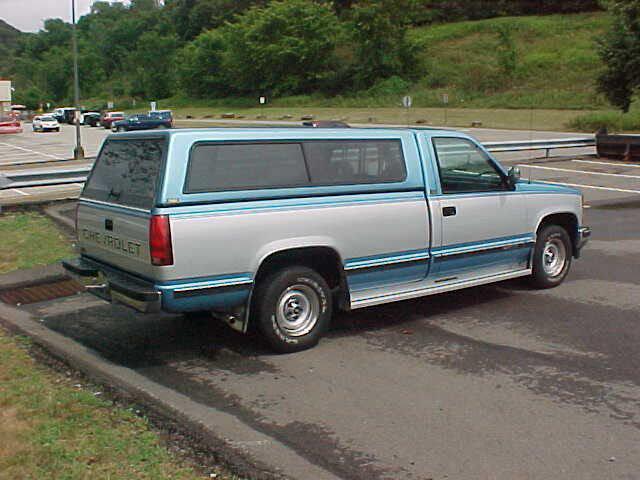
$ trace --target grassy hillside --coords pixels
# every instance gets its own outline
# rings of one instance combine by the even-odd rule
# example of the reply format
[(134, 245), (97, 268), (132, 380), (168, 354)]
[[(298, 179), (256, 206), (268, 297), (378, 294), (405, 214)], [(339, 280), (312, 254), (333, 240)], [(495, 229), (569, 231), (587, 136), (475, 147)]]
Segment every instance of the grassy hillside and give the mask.
[[(438, 99), (437, 93), (448, 91), (453, 105), (486, 108), (553, 108), (586, 109), (606, 107), (606, 103), (595, 91), (595, 80), (601, 67), (594, 43), (595, 39), (607, 28), (609, 17), (603, 13), (518, 17), (510, 17), (471, 22), (464, 22), (414, 29), (411, 34), (412, 39), (419, 45), (426, 68), (426, 75), (414, 88), (416, 100), (426, 106)], [(512, 49), (514, 53), (514, 69), (509, 74), (500, 61)], [(508, 32), (513, 42), (512, 47), (500, 39), (500, 30)]]
[(12, 53), (18, 42), (19, 38), (22, 34), (20, 31), (4, 21), (5, 20), (0, 19), (0, 77), (5, 76), (11, 61)]
[(5, 20), (0, 19), (0, 46), (11, 47), (15, 46), (21, 33), (19, 30), (4, 21)]

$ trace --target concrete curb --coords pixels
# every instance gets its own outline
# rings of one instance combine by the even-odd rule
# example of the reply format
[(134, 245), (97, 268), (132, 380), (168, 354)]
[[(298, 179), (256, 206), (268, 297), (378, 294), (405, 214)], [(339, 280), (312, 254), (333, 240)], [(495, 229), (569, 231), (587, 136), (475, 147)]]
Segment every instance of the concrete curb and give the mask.
[(18, 288), (26, 286), (32, 286), (45, 283), (49, 283), (67, 278), (68, 279), (60, 263), (23, 270), (19, 270), (6, 274), (0, 275), (0, 290), (4, 290), (14, 288)]
[(10, 330), (30, 337), (35, 343), (97, 383), (108, 385), (131, 396), (139, 403), (183, 426), (221, 453), (225, 463), (240, 476), (258, 479), (295, 479), (334, 480), (338, 477), (307, 460), (276, 439), (254, 429), (232, 415), (211, 408), (194, 401), (186, 396), (159, 384), (130, 369), (119, 366), (103, 358), (94, 351), (42, 325), (27, 312), (0, 303), (0, 322)]

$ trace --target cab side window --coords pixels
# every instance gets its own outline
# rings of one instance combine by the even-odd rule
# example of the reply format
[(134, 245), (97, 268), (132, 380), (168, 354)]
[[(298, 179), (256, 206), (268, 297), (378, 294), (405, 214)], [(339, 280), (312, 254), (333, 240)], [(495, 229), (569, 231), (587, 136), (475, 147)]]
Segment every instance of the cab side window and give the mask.
[(454, 138), (442, 137), (433, 139), (433, 144), (436, 152), (440, 175), (441, 186), (443, 194), (501, 191), (507, 190), (503, 176), (485, 152), (480, 149), (477, 145), (469, 140), (461, 138)]

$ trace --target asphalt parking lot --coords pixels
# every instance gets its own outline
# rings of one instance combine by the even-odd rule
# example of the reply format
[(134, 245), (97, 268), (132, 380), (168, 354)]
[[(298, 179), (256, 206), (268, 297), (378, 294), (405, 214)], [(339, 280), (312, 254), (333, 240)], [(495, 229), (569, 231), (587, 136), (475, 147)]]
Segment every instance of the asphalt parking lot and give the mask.
[(564, 285), (553, 290), (534, 291), (519, 281), (484, 287), (338, 315), (330, 334), (315, 349), (294, 355), (274, 356), (255, 337), (244, 337), (206, 317), (196, 319), (177, 316), (142, 316), (85, 295), (25, 306), (48, 327), (90, 347), (108, 359), (211, 408), (231, 414), (249, 426), (296, 451), (301, 457), (342, 479), (639, 479), (640, 475), (640, 281), (640, 202), (635, 198), (596, 200), (587, 213), (587, 221), (594, 229), (594, 237)]
[(339, 479), (640, 479), (640, 196), (640, 165), (597, 158), (557, 158), (540, 162), (507, 160), (508, 164), (522, 164), (523, 177), (581, 187), (588, 205), (585, 221), (595, 233), (564, 285), (549, 291), (531, 290), (520, 280), (337, 315), (330, 334), (314, 349), (294, 355), (273, 355), (254, 336), (243, 336), (206, 317), (192, 318), (165, 315), (143, 316), (84, 294), (22, 307), (39, 318), (44, 325), (98, 352), (105, 358), (212, 409), (228, 413), (265, 436), (288, 446), (303, 458)]

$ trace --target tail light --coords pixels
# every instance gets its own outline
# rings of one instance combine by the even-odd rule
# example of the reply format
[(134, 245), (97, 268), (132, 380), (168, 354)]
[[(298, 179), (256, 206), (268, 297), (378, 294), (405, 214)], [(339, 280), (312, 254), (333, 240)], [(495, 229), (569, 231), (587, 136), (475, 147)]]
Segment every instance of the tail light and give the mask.
[(155, 215), (151, 217), (149, 233), (149, 244), (151, 260), (151, 264), (158, 266), (166, 266), (173, 265), (173, 258), (172, 243), (169, 217), (165, 215)]

